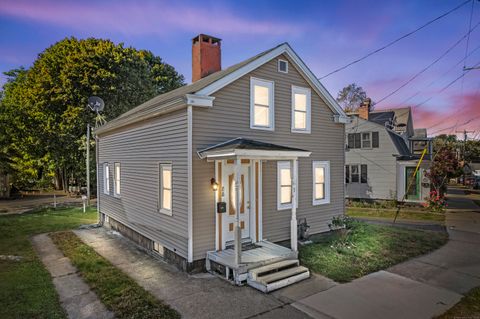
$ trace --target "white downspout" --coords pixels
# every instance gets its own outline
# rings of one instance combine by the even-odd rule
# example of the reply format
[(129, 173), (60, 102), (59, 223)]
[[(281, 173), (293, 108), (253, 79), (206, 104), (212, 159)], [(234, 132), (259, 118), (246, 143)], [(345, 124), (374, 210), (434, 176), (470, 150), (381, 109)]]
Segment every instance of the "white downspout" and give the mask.
[(291, 176), (292, 180), (292, 198), (291, 221), (291, 249), (295, 252), (297, 252), (298, 248), (297, 238), (297, 218), (296, 214), (297, 200), (297, 175), (298, 159), (295, 158), (292, 162), (292, 172)]
[(235, 201), (236, 205), (235, 209), (236, 213), (235, 226), (234, 240), (235, 258), (235, 264), (238, 268), (241, 262), (241, 238), (240, 217), (241, 199), (240, 195), (241, 183), (240, 177), (241, 167), (241, 160), (237, 158), (235, 161)]

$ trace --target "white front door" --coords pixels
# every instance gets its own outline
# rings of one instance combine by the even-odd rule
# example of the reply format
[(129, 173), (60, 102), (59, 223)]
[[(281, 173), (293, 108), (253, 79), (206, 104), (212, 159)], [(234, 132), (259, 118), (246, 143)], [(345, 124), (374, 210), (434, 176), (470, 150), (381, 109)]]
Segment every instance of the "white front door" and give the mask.
[(239, 209), (240, 221), (240, 227), (242, 231), (242, 238), (250, 238), (250, 209), (251, 205), (250, 200), (251, 196), (250, 181), (251, 170), (250, 169), (250, 163), (242, 163), (240, 173), (240, 207), (238, 208), (236, 204), (235, 173), (235, 165), (227, 163), (222, 171), (222, 181), (224, 200), (226, 203), (226, 213), (222, 214), (222, 236), (224, 244), (234, 240), (234, 228), (237, 209)]

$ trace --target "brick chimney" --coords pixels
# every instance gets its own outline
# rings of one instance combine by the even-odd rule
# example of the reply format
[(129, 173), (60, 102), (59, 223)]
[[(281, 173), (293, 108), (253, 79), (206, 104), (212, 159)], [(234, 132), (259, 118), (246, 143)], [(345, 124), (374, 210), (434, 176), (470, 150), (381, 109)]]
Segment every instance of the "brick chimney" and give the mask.
[(221, 70), (221, 39), (210, 36), (204, 34), (200, 34), (192, 39), (192, 82), (196, 82), (196, 81), (213, 73)]
[(368, 120), (371, 106), (371, 100), (370, 98), (366, 98), (358, 109), (358, 116), (363, 119)]

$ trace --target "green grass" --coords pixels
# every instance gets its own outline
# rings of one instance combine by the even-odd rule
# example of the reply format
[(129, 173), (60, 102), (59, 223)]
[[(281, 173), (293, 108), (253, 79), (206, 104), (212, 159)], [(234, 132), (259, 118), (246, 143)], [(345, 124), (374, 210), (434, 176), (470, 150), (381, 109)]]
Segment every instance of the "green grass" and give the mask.
[[(397, 210), (376, 209), (354, 208), (346, 208), (346, 214), (351, 217), (370, 218), (383, 218), (393, 220)], [(402, 209), (399, 214), (398, 219), (414, 220), (433, 221), (444, 222), (445, 218), (445, 214), (441, 213), (437, 213), (422, 211), (410, 211)]]
[(0, 260), (0, 314), (0, 318), (65, 318), (66, 316), (60, 304), (49, 274), (37, 256), (29, 240), (30, 236), (41, 233), (71, 229), (83, 224), (95, 223), (97, 219), (97, 213), (93, 208), (84, 213), (78, 208), (66, 208), (54, 210), (50, 209), (19, 215), (0, 216), (0, 255), (15, 255), (24, 257), (20, 262)]
[(114, 266), (108, 261), (97, 253), (89, 246), (85, 244), (72, 232), (51, 233), (50, 235), (54, 242), (72, 262), (77, 268), (85, 280), (96, 293), (107, 308), (115, 313), (116, 318), (180, 318), (180, 315), (172, 308), (158, 300), (152, 295), (146, 291), (128, 276)]
[(329, 236), (321, 236), (313, 239), (315, 243), (301, 247), (299, 255), (302, 263), (313, 271), (339, 282), (347, 282), (376, 271), (384, 269), (413, 257), (427, 253), (445, 244), (448, 239), (448, 234), (441, 232), (434, 232), (405, 229), (387, 226), (372, 225), (360, 222), (351, 222), (352, 228), (346, 236), (336, 232)]
[(480, 287), (476, 287), (471, 290), (453, 307), (447, 311), (447, 312), (440, 316), (436, 317), (438, 319), (443, 319), (466, 318), (480, 318)]

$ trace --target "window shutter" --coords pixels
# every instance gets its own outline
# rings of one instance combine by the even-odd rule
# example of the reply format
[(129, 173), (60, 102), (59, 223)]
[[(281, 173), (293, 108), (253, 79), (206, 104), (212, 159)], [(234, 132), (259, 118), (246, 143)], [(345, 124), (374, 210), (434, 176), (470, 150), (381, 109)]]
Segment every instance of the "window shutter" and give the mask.
[(361, 148), (361, 133), (355, 133), (354, 136), (355, 139), (354, 148)]
[(361, 183), (367, 183), (367, 165), (363, 164), (361, 166)]
[(379, 132), (372, 132), (372, 147), (375, 148), (379, 148)]
[(355, 147), (354, 142), (354, 134), (350, 134), (352, 133), (348, 134), (348, 148), (351, 149)]
[(349, 165), (346, 165), (345, 168), (345, 183), (349, 183), (350, 181), (350, 169)]

